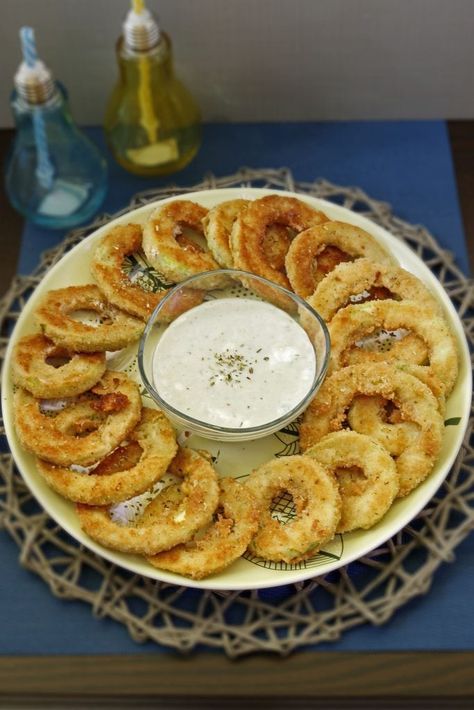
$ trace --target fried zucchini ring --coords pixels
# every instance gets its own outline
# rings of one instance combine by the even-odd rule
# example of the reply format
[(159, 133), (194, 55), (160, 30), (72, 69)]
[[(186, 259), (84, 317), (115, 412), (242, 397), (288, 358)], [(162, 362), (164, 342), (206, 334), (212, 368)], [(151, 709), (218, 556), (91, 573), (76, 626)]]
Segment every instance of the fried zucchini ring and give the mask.
[[(419, 433), (419, 427), (413, 422), (403, 421), (398, 409), (394, 408), (392, 403), (379, 396), (371, 397), (360, 395), (354, 399), (348, 411), (347, 417), (351, 429), (383, 442), (384, 447), (394, 456), (400, 455), (404, 449), (415, 441)], [(444, 417), (446, 406), (445, 387), (428, 368), (405, 364), (395, 364), (396, 368), (413, 375), (426, 384), (436, 398), (439, 412)]]
[[(82, 352), (114, 351), (122, 349), (139, 338), (144, 328), (144, 322), (118, 309), (107, 301), (98, 286), (91, 284), (80, 286), (73, 286), (49, 291), (43, 299), (33, 315), (45, 335), (53, 340), (56, 344), (73, 351)], [(93, 325), (73, 319), (73, 314), (81, 311), (92, 311), (100, 320), (99, 324)]]
[(59, 347), (52, 341), (41, 334), (23, 336), (15, 346), (12, 357), (12, 378), (14, 383), (27, 390), (36, 398), (53, 399), (78, 395), (91, 388), (104, 374), (106, 367), (105, 353), (101, 352), (82, 353), (71, 352)]
[(413, 300), (422, 305), (428, 306), (440, 316), (440, 306), (434, 297), (422, 282), (413, 274), (397, 266), (378, 263), (370, 259), (360, 258), (355, 261), (339, 264), (319, 282), (315, 292), (308, 299), (309, 304), (329, 323), (338, 310), (349, 305), (357, 305), (368, 300), (382, 300), (388, 298), (394, 300)]
[[(399, 477), (399, 496), (406, 495), (424, 480), (431, 471), (441, 448), (443, 433), (443, 419), (439, 411), (437, 401), (429, 387), (414, 376), (392, 365), (380, 363), (375, 365), (354, 365), (337, 371), (327, 378), (305, 412), (300, 428), (300, 446), (304, 452), (329, 433), (340, 430), (347, 424), (347, 413), (355, 397), (359, 395), (378, 396), (392, 403), (400, 412), (401, 419), (405, 422), (413, 422), (418, 428), (418, 434), (414, 440), (410, 441), (396, 459), (396, 464)], [(386, 448), (382, 432), (377, 439)]]
[(138, 385), (121, 372), (107, 371), (95, 386), (67, 406), (55, 416), (47, 415), (40, 410), (41, 400), (36, 400), (27, 390), (19, 389), (14, 394), (14, 418), (16, 432), (24, 448), (40, 458), (57, 465), (64, 466), (75, 464), (87, 466), (106, 456), (122, 442), (139, 421), (141, 412), (141, 400)]
[[(412, 351), (404, 346), (404, 342), (411, 335), (420, 339), (427, 350), (428, 366), (445, 386), (447, 396), (451, 391), (457, 378), (458, 368), (458, 358), (455, 340), (445, 320), (433, 313), (432, 309), (411, 301), (403, 301), (383, 300), (348, 306), (337, 313), (329, 324), (331, 343), (331, 358), (329, 374), (351, 363), (349, 359), (351, 349), (363, 338), (379, 331), (395, 331), (399, 329), (409, 330), (409, 335), (393, 344), (392, 352), (388, 352), (387, 357), (399, 361), (420, 364), (414, 357)], [(366, 355), (366, 351), (359, 348), (358, 356), (363, 359)], [(369, 352), (366, 359), (373, 359)]]
[(169, 291), (169, 287), (157, 292), (144, 289), (139, 283), (133, 283), (124, 272), (123, 267), (124, 258), (141, 250), (142, 241), (142, 227), (134, 223), (115, 227), (102, 238), (95, 249), (90, 267), (92, 274), (108, 301), (124, 311), (143, 320), (147, 320), (156, 306)]
[[(231, 233), (236, 220), (240, 213), (250, 204), (250, 200), (236, 199), (221, 203), (210, 210), (202, 221), (208, 245), (215, 259), (223, 268), (234, 268), (234, 260), (230, 244)], [(290, 239), (287, 228), (283, 225), (277, 224), (268, 227), (265, 238), (265, 252), (271, 265), (280, 270), (284, 270), (284, 262)]]
[(127, 436), (127, 443), (117, 448), (88, 473), (80, 473), (70, 468), (56, 466), (40, 459), (37, 460), (37, 468), (51, 488), (66, 498), (75, 502), (90, 505), (108, 505), (126, 500), (147, 491), (166, 471), (177, 450), (174, 429), (161, 411), (143, 407), (141, 418), (137, 426)]
[(158, 208), (151, 214), (144, 227), (143, 231), (142, 246), (148, 261), (171, 282), (178, 283), (195, 274), (219, 268), (219, 265), (204, 247), (183, 234), (183, 228), (187, 227), (199, 233), (205, 243), (204, 232), (202, 222), (208, 213), (207, 209), (189, 200), (177, 200), (165, 204)]
[[(181, 485), (183, 494), (168, 510), (166, 515), (159, 517), (153, 516), (153, 507), (160, 504), (152, 501), (136, 522), (125, 525), (114, 522), (111, 518), (107, 507), (94, 507), (77, 504), (76, 509), (82, 529), (93, 539), (105, 547), (125, 552), (151, 556), (190, 540), (199, 529), (210, 523), (218, 503), (219, 492), (216, 472), (210, 463), (196, 452), (189, 449), (180, 449), (168, 470), (184, 479)], [(163, 494), (159, 492), (158, 499)]]
[(429, 351), (421, 338), (413, 333), (404, 333), (401, 329), (394, 333), (389, 333), (381, 331), (373, 336), (355, 343), (351, 347), (347, 348), (344, 354), (344, 366), (362, 364), (384, 362), (394, 364), (405, 362), (415, 365), (421, 365), (429, 360)]
[(270, 195), (251, 202), (247, 207), (239, 213), (232, 230), (230, 242), (235, 265), (238, 268), (249, 271), (275, 282), (284, 287), (289, 288), (290, 284), (286, 275), (281, 256), (282, 248), (285, 254), (290, 244), (290, 239), (287, 234), (282, 247), (277, 235), (268, 229), (274, 225), (282, 225), (298, 233), (314, 225), (327, 221), (327, 217), (321, 212), (314, 209), (304, 202), (296, 198), (276, 195)]
[(343, 533), (358, 529), (369, 529), (379, 521), (390, 508), (399, 491), (399, 484), (396, 466), (388, 451), (381, 445), (369, 437), (352, 431), (338, 431), (322, 438), (318, 443), (306, 450), (305, 455), (312, 457), (336, 476), (342, 500), (341, 517), (336, 532)]
[[(306, 456), (295, 455), (271, 460), (252, 472), (245, 483), (255, 495), (261, 510), (258, 531), (248, 547), (251, 553), (264, 559), (294, 563), (315, 555), (323, 545), (334, 537), (341, 514), (341, 498), (335, 477), (313, 459)], [(291, 495), (295, 508), (295, 518), (283, 524), (271, 515), (272, 501), (284, 492)]]
[(203, 219), (202, 222), (208, 245), (215, 259), (221, 267), (230, 268), (234, 268), (234, 261), (230, 245), (230, 237), (234, 223), (243, 208), (249, 204), (249, 200), (239, 199), (222, 202), (211, 209)]
[(351, 224), (338, 221), (327, 221), (322, 224), (310, 228), (304, 231), (293, 240), (286, 257), (286, 269), (291, 286), (296, 293), (305, 298), (311, 296), (322, 279), (336, 267), (339, 263), (352, 261), (365, 257), (384, 264), (394, 264), (394, 259), (388, 252), (374, 237), (364, 230)]
[[(259, 511), (254, 497), (249, 488), (230, 477), (219, 480), (219, 499), (215, 519), (205, 531), (201, 531), (188, 542), (148, 558), (148, 560), (153, 566), (196, 579), (200, 579), (216, 573), (227, 567), (244, 553), (258, 527)], [(151, 503), (148, 510), (156, 516), (161, 517), (162, 505), (155, 504), (155, 508)]]
[(359, 395), (353, 401), (349, 409), (347, 417), (350, 426), (353, 431), (362, 433), (380, 442), (383, 441), (383, 445), (392, 456), (399, 456), (410, 446), (414, 446), (419, 435), (419, 428), (417, 424), (411, 421), (405, 421), (401, 420), (399, 409), (393, 407), (393, 403), (381, 397)]

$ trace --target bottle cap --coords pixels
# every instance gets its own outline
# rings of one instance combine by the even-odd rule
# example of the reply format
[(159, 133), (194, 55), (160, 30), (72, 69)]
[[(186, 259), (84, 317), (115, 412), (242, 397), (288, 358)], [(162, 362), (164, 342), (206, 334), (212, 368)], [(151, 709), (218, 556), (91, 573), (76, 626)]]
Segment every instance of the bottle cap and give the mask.
[(145, 51), (151, 49), (159, 42), (160, 36), (160, 30), (155, 18), (151, 12), (144, 6), (143, 0), (132, 0), (132, 6), (127, 15), (123, 24), (123, 35), (125, 44), (128, 49), (135, 51)]
[(20, 36), (23, 56), (23, 60), (14, 77), (14, 83), (17, 90), (21, 97), (27, 102), (31, 104), (40, 104), (49, 100), (55, 92), (55, 85), (51, 72), (42, 61), (38, 59), (37, 55), (33, 29), (29, 27), (22, 27), (20, 31)]

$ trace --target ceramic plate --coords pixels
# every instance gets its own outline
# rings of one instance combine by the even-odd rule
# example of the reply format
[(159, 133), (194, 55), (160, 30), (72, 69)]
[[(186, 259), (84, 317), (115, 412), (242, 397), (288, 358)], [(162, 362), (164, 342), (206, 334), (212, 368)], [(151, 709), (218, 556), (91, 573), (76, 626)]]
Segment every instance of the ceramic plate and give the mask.
[[(440, 284), (423, 262), (406, 246), (380, 227), (359, 214), (324, 200), (297, 194), (298, 198), (323, 211), (331, 218), (352, 223), (368, 231), (394, 254), (401, 266), (417, 275), (441, 302), (458, 344), (460, 359), (460, 371), (456, 386), (448, 401), (446, 419), (459, 423), (446, 426), (441, 454), (430, 476), (411, 494), (395, 503), (380, 523), (368, 530), (338, 536), (315, 557), (299, 564), (272, 563), (249, 557), (242, 558), (221, 573), (200, 581), (195, 581), (151, 567), (142, 558), (105, 549), (86, 536), (80, 529), (73, 505), (52, 491), (36, 471), (33, 458), (20, 445), (14, 431), (12, 405), (13, 387), (9, 376), (12, 347), (20, 337), (35, 330), (32, 314), (40, 298), (50, 289), (93, 282), (88, 269), (95, 243), (114, 225), (132, 222), (143, 223), (158, 203), (148, 204), (119, 217), (89, 236), (68, 253), (46, 275), (26, 305), (17, 323), (6, 354), (2, 388), (2, 402), (6, 431), (13, 456), (24, 479), (34, 495), (50, 516), (77, 540), (103, 557), (133, 572), (155, 579), (193, 587), (226, 590), (236, 590), (266, 588), (296, 582), (327, 573), (351, 562), (379, 546), (406, 525), (430, 500), (448, 473), (460, 447), (469, 416), (472, 386), (469, 355), (461, 324), (453, 305)], [(240, 444), (215, 442), (192, 436), (185, 443), (194, 448), (207, 448), (213, 455), (217, 469), (222, 476), (245, 477), (251, 470), (271, 457), (287, 455), (297, 452), (298, 441), (296, 425), (292, 424), (276, 434), (257, 441)], [(185, 196), (209, 208), (223, 201), (236, 198), (255, 199), (279, 191), (251, 188), (234, 188), (191, 193)], [(108, 366), (114, 369), (122, 369), (136, 376), (136, 346), (112, 355)], [(285, 508), (288, 501), (281, 499), (278, 513), (283, 519), (290, 512)], [(142, 270), (147, 267), (138, 261), (128, 264), (130, 269)], [(155, 278), (152, 272), (146, 271), (143, 278)], [(165, 199), (163, 203), (184, 197)]]

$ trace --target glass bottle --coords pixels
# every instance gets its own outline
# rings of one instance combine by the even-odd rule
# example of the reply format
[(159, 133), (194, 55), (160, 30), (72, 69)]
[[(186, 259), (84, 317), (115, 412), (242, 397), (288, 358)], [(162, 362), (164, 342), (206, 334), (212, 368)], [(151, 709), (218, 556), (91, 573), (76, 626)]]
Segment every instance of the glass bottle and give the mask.
[[(28, 219), (39, 225), (50, 228), (68, 228), (84, 222), (97, 212), (105, 196), (107, 181), (106, 162), (97, 149), (74, 123), (69, 110), (66, 91), (62, 85), (53, 81), (51, 74), (44, 64), (36, 58), (36, 53), (29, 57), (24, 47), (24, 60), (15, 77), (15, 88), (11, 97), (11, 106), (16, 126), (16, 132), (6, 171), (6, 191), (13, 206)], [(34, 41), (31, 28), (22, 28), (22, 43)]]
[(105, 120), (105, 131), (108, 144), (117, 162), (131, 172), (141, 175), (161, 175), (178, 171), (191, 161), (199, 149), (201, 138), (201, 122), (199, 109), (188, 91), (175, 75), (173, 64), (171, 41), (166, 33), (161, 32), (152, 15), (141, 2), (135, 1), (123, 25), (123, 33), (117, 44), (117, 56), (119, 67), (119, 79), (108, 102)]

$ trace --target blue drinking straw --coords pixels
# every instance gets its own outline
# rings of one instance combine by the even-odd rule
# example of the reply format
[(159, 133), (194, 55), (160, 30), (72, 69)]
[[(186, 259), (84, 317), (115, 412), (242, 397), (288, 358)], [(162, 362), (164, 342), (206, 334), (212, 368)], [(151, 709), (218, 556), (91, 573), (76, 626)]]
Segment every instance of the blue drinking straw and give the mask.
[[(39, 107), (35, 107), (33, 111), (33, 127), (35, 144), (37, 152), (37, 160), (36, 175), (41, 186), (46, 189), (50, 189), (53, 183), (54, 169), (49, 154), (44, 120)], [(33, 28), (29, 27), (22, 27), (20, 30), (20, 37), (24, 62), (30, 69), (34, 69), (38, 59)]]

